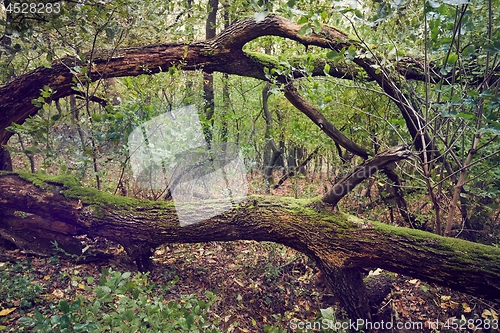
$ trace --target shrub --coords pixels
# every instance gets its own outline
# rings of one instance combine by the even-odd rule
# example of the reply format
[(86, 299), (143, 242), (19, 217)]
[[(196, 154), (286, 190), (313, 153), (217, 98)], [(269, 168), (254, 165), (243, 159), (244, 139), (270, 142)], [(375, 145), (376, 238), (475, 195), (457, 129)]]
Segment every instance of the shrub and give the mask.
[(133, 276), (128, 272), (122, 273), (109, 269), (103, 269), (98, 285), (93, 289), (86, 287), (91, 296), (85, 297), (79, 295), (72, 303), (64, 299), (47, 315), (35, 312), (33, 317), (21, 317), (18, 322), (30, 332), (118, 332), (126, 333), (143, 332), (221, 332), (208, 319), (207, 314), (216, 297), (213, 293), (206, 292), (207, 301), (197, 299), (196, 295), (185, 296), (179, 301), (167, 301), (161, 296), (152, 296), (153, 286), (147, 281), (147, 274), (137, 274)]
[(39, 297), (43, 289), (39, 283), (33, 283), (33, 279), (29, 274), (32, 268), (28, 260), (14, 265), (8, 264), (0, 265), (0, 309), (13, 307), (16, 305), (21, 309), (31, 308), (39, 299)]

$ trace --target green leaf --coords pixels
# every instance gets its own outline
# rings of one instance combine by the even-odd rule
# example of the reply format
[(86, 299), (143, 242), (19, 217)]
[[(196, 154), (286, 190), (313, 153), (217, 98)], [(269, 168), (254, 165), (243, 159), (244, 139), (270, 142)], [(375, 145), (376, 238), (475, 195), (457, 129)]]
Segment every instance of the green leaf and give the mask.
[(320, 20), (319, 20), (314, 20), (314, 27), (315, 31), (319, 32), (320, 30), (321, 32), (322, 24)]
[[(61, 317), (59, 322), (62, 329), (66, 329), (70, 327), (71, 323), (71, 318), (66, 314)], [(63, 332), (65, 332), (64, 330)]]
[(22, 317), (18, 319), (18, 323), (23, 326), (27, 326), (31, 327), (36, 325), (37, 321), (34, 318), (30, 317)]
[(310, 23), (306, 23), (308, 24), (303, 25), (300, 30), (299, 29), (298, 35), (302, 37), (306, 37), (312, 34), (312, 29)]
[(467, 92), (467, 95), (471, 97), (477, 97), (479, 96), (479, 92), (475, 90), (471, 90)]
[(405, 121), (404, 120), (395, 118), (388, 119), (389, 123), (396, 125), (405, 125)]
[(329, 75), (330, 70), (330, 66), (327, 62), (327, 64), (325, 64), (324, 69), (325, 70), (323, 70), (326, 75)]
[(70, 308), (71, 312), (75, 312), (79, 310), (81, 308), (81, 304), (80, 300), (75, 300), (75, 301), (71, 303)]
[(458, 60), (458, 55), (455, 53), (450, 53), (449, 58), (448, 56), (447, 63), (450, 64), (455, 64)]
[(356, 55), (356, 47), (352, 45), (345, 51), (346, 60), (351, 61), (355, 59)]
[(326, 56), (327, 58), (332, 60), (337, 59), (340, 57), (342, 57), (341, 53), (338, 52), (334, 50), (331, 50), (327, 52)]
[(481, 97), (490, 97), (494, 95), (495, 93), (492, 89), (488, 89), (483, 91), (478, 95)]
[(476, 49), (474, 45), (470, 45), (463, 49), (462, 54), (463, 57), (469, 57), (474, 54), (476, 53)]
[(61, 323), (61, 317), (57, 315), (55, 315), (50, 318), (50, 322), (53, 324), (58, 325)]
[(185, 315), (186, 323), (189, 329), (193, 325), (194, 321), (194, 316), (191, 314), (186, 313)]
[(52, 53), (47, 53), (46, 57), (46, 61), (47, 60), (49, 64), (48, 64), (44, 67), (48, 68), (51, 68), (51, 64), (53, 60), (53, 56)]
[(35, 311), (34, 313), (34, 317), (37, 321), (42, 322), (44, 319), (43, 315), (38, 311)]
[(133, 292), (132, 292), (134, 300), (135, 299), (136, 299), (140, 296), (141, 292), (142, 291), (138, 288), (134, 288)]
[(485, 127), (481, 128), (480, 131), (481, 133), (487, 132), (491, 133), (495, 135), (500, 135), (500, 122), (491, 122), (490, 124)]
[(59, 309), (65, 314), (69, 313), (70, 311), (69, 303), (64, 299), (59, 302)]
[(97, 330), (97, 328), (95, 324), (91, 323), (87, 323), (83, 324), (75, 324), (73, 328), (75, 332), (90, 332), (96, 330)]
[(110, 27), (107, 27), (105, 30), (106, 36), (108, 41), (112, 41), (115, 37), (115, 33), (116, 34), (114, 29)]
[(457, 118), (458, 117), (465, 119), (472, 119), (476, 116), (474, 114), (466, 112), (460, 112), (457, 114)]
[(308, 18), (306, 16), (302, 16), (297, 22), (297, 24), (304, 24), (308, 22)]
[(429, 0), (428, 3), (431, 8), (438, 8), (442, 5), (441, 4), (439, 1), (435, 0)]
[(131, 309), (127, 309), (123, 314), (123, 318), (128, 321), (132, 321), (135, 317), (135, 314), (133, 310)]
[(485, 50), (493, 54), (497, 54), (500, 53), (500, 41), (497, 41), (492, 44), (486, 45), (484, 47)]
[(440, 74), (445, 75), (447, 75), (449, 71), (448, 70), (447, 68), (443, 67), (439, 70)]
[(323, 318), (328, 319), (334, 319), (334, 312), (332, 307), (329, 307), (325, 309), (320, 309), (321, 314)]
[(107, 281), (105, 276), (103, 275), (101, 275), (99, 279), (99, 286), (103, 286), (105, 285)]

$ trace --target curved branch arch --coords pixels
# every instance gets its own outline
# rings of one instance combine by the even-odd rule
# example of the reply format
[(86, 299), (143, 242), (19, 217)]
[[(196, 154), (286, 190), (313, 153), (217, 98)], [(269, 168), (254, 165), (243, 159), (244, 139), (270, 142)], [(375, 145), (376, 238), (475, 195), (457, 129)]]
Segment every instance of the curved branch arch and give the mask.
[[(261, 80), (268, 80), (264, 73), (264, 68), (276, 65), (265, 61), (254, 54), (247, 54), (242, 49), (245, 44), (259, 37), (272, 35), (291, 39), (306, 45), (313, 45), (328, 49), (341, 50), (352, 45), (361, 46), (336, 29), (324, 26), (320, 32), (305, 36), (299, 36), (300, 26), (280, 16), (270, 15), (258, 22), (253, 19), (247, 19), (236, 22), (212, 39), (188, 44), (172, 43), (124, 48), (116, 50), (103, 50), (94, 54), (91, 65), (86, 61), (68, 57), (53, 62), (50, 68), (40, 67), (24, 75), (18, 77), (6, 85), (0, 87), (0, 146), (5, 145), (12, 134), (5, 129), (13, 123), (22, 123), (27, 118), (37, 113), (38, 108), (32, 104), (32, 100), (38, 98), (44, 86), (48, 86), (55, 92), (46, 102), (50, 102), (74, 94), (74, 86), (72, 69), (74, 66), (89, 67), (87, 77), (80, 79), (94, 81), (113, 77), (136, 76), (143, 74), (154, 74), (167, 71), (173, 65), (185, 70), (193, 70), (202, 69), (255, 78)], [(337, 64), (332, 66), (329, 74), (336, 77), (349, 79), (355, 76), (357, 70), (351, 66)], [(421, 74), (416, 66), (416, 62), (407, 61), (398, 70), (404, 77), (422, 79)], [(323, 66), (318, 66), (312, 75), (324, 75)], [(304, 75), (297, 72), (298, 76)], [(369, 63), (365, 69), (370, 67)]]
[[(250, 196), (231, 210), (203, 222), (181, 227), (172, 202), (153, 202), (109, 195), (93, 189), (81, 188), (70, 178), (50, 178), (29, 174), (0, 173), (0, 232), (9, 235), (14, 242), (30, 242), (29, 232), (38, 232), (40, 236), (58, 237), (63, 241), (79, 235), (100, 236), (121, 243), (133, 259), (146, 266), (150, 253), (150, 249), (167, 242), (198, 242), (244, 240), (269, 241), (280, 243), (304, 253), (317, 262), (333, 288), (357, 288), (354, 298), (345, 300), (342, 305), (363, 316), (360, 303), (364, 289), (361, 278), (356, 272), (361, 268), (378, 267), (449, 287), (500, 303), (500, 249), (458, 239), (442, 237), (431, 233), (364, 220), (346, 214), (330, 212), (317, 198), (302, 206), (292, 198), (261, 196)], [(13, 209), (29, 213), (28, 217), (7, 213)], [(40, 241), (30, 243), (35, 252)], [(340, 272), (349, 277), (339, 276)]]

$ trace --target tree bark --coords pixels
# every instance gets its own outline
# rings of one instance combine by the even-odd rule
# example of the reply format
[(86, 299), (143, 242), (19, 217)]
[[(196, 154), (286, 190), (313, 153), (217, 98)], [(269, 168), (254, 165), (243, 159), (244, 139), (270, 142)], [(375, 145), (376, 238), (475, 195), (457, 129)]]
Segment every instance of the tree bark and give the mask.
[(336, 143), (351, 152), (365, 159), (367, 159), (369, 155), (368, 151), (348, 138), (341, 132), (329, 121), (325, 118), (323, 114), (301, 96), (298, 93), (293, 84), (288, 84), (285, 89), (285, 96), (294, 106), (308, 117), (324, 132)]
[(264, 148), (263, 158), (264, 174), (264, 179), (265, 193), (270, 195), (270, 190), (272, 185), (274, 184), (273, 171), (275, 165), (282, 153), (282, 152), (277, 146), (271, 133), (273, 125), (273, 121), (271, 112), (269, 108), (269, 101), (271, 84), (267, 82), (262, 91), (262, 100), (263, 116), (266, 124), (265, 129), (265, 136), (266, 144)]
[[(0, 229), (4, 237), (9, 236), (13, 225), (21, 226), (25, 235), (37, 233), (45, 234), (48, 238), (58, 235), (60, 239), (70, 239), (78, 235), (101, 236), (121, 244), (142, 269), (147, 269), (152, 249), (163, 243), (174, 242), (188, 243), (197, 242), (244, 240), (269, 241), (280, 243), (304, 253), (314, 260), (326, 274), (333, 290), (337, 292), (341, 301), (351, 318), (366, 318), (366, 308), (362, 303), (364, 289), (359, 285), (358, 273), (360, 268), (381, 268), (439, 284), (496, 302), (500, 302), (500, 249), (457, 239), (447, 238), (417, 230), (390, 226), (380, 223), (363, 220), (346, 214), (334, 213), (326, 209), (321, 201), (312, 201), (308, 204), (283, 197), (250, 196), (233, 209), (203, 222), (181, 227), (172, 202), (153, 202), (109, 195), (93, 189), (81, 188), (70, 178), (44, 178), (40, 175), (4, 173), (0, 175)], [(9, 211), (17, 211), (17, 221), (5, 214)], [(16, 243), (16, 234), (9, 241)]]
[[(214, 117), (215, 107), (214, 82), (213, 77), (213, 72), (203, 70), (203, 86), (204, 108), (204, 112), (202, 125), (208, 147), (211, 147), (211, 145), (213, 134)], [(218, 7), (218, 0), (208, 0), (208, 7), (210, 8), (206, 22), (206, 35), (205, 33), (206, 41), (216, 37), (216, 22)]]
[(334, 206), (356, 186), (364, 180), (368, 178), (379, 170), (397, 161), (408, 158), (412, 153), (404, 146), (398, 146), (379, 153), (374, 157), (365, 161), (359, 165), (352, 171), (335, 184), (329, 192), (325, 194), (323, 198), (322, 197), (323, 202), (330, 204)]

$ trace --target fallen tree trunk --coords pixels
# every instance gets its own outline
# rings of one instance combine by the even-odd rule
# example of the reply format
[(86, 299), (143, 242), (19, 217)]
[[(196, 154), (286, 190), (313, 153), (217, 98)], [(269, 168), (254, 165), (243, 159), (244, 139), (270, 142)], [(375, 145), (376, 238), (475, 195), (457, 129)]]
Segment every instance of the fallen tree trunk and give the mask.
[(351, 319), (370, 317), (359, 269), (377, 267), (432, 282), (496, 302), (500, 302), (500, 249), (453, 238), (446, 238), (422, 231), (385, 225), (381, 223), (371, 222), (341, 213), (331, 213), (319, 199), (307, 202), (281, 197), (249, 196), (235, 208), (203, 222), (181, 227), (172, 202), (154, 202), (115, 196), (92, 189), (82, 188), (71, 178), (60, 177), (52, 178), (31, 174), (1, 173), (0, 178), (0, 228), (2, 236), (22, 246), (30, 234), (39, 237), (45, 234), (47, 238), (58, 237), (64, 243), (79, 235), (100, 236), (122, 244), (141, 269), (149, 269), (151, 250), (163, 243), (183, 243), (243, 240), (270, 241), (280, 243), (304, 253), (317, 262)]

